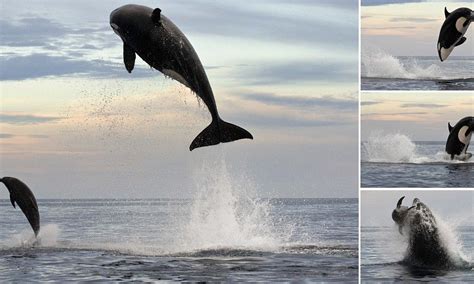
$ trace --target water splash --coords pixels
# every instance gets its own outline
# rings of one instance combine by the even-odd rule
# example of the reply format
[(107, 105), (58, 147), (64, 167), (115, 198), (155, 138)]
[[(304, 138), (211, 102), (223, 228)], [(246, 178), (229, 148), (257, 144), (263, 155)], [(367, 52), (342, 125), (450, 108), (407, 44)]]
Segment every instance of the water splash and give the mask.
[(417, 60), (413, 59), (404, 62), (401, 59), (389, 54), (384, 51), (377, 48), (364, 48), (361, 54), (361, 60), (362, 64), (361, 69), (362, 77), (402, 79), (446, 79), (441, 69), (438, 65), (432, 64), (428, 66), (421, 66)]
[(447, 222), (438, 216), (437, 214), (433, 213), (437, 221), (440, 237), (441, 241), (447, 250), (450, 257), (453, 262), (458, 267), (465, 267), (472, 263), (472, 256), (465, 253), (463, 249), (463, 245), (457, 233), (456, 226), (456, 222), (451, 221)]
[[(471, 257), (466, 254), (463, 250), (463, 245), (458, 236), (456, 232), (456, 222), (447, 222), (440, 217), (436, 212), (432, 212), (434, 217), (436, 220), (436, 225), (439, 236), (441, 249), (443, 249), (447, 254), (449, 258), (449, 261), (454, 267), (451, 268), (459, 268), (463, 269), (472, 267), (472, 261)], [(428, 220), (421, 219), (422, 222), (426, 222), (428, 227), (432, 225)], [(404, 234), (404, 240), (408, 241), (407, 236), (410, 234)], [(409, 262), (412, 261), (405, 255), (405, 260)]]
[(410, 162), (417, 157), (416, 150), (416, 144), (407, 136), (399, 133), (393, 134), (384, 134), (380, 132), (370, 134), (369, 138), (363, 145), (364, 160), (372, 162)]
[(227, 168), (226, 164), (223, 160), (211, 165), (205, 165), (195, 173), (196, 178), (197, 192), (192, 204), (188, 221), (184, 224), (183, 233), (179, 247), (187, 251), (191, 250), (215, 248), (246, 248), (257, 249), (274, 248), (281, 245), (289, 236), (291, 230), (277, 234), (274, 230), (274, 225), (270, 216), (271, 206), (268, 201), (256, 198), (255, 187), (248, 179), (232, 176)]
[(49, 224), (42, 226), (39, 234), (36, 239), (31, 229), (25, 229), (20, 232), (16, 234), (12, 235), (10, 239), (5, 241), (3, 245), (4, 247), (9, 248), (18, 247), (27, 248), (35, 246), (50, 247), (57, 245), (57, 240), (60, 232), (58, 226), (55, 224)]
[(436, 154), (426, 155), (421, 154), (417, 146), (407, 135), (399, 133), (394, 133), (386, 134), (380, 131), (377, 131), (370, 134), (369, 138), (364, 142), (362, 142), (361, 156), (363, 162), (386, 163), (404, 163), (427, 164), (441, 164), (450, 163), (454, 164), (467, 162), (460, 160), (451, 160), (449, 155), (444, 151), (438, 151)]

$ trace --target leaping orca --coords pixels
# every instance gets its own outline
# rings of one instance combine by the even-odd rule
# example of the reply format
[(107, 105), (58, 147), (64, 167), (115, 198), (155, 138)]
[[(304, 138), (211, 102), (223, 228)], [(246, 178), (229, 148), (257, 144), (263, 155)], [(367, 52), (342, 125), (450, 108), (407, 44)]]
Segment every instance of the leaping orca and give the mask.
[(471, 9), (467, 8), (459, 8), (449, 13), (446, 6), (444, 12), (445, 16), (445, 20), (441, 28), (439, 35), (437, 46), (438, 54), (441, 61), (446, 60), (455, 47), (463, 44), (466, 40), (465, 34), (470, 24), (474, 19), (474, 13)]
[(436, 219), (430, 209), (422, 202), (417, 198), (414, 199), (411, 207), (402, 206), (403, 196), (398, 200), (396, 208), (392, 213), (392, 218), (399, 227), (399, 231), (403, 236), (403, 232), (406, 232), (408, 245), (404, 261), (411, 265), (434, 267), (450, 267), (455, 266), (455, 260), (451, 258), (447, 248), (441, 240), (439, 230)]
[(40, 217), (36, 199), (34, 195), (27, 185), (18, 179), (13, 177), (4, 177), (0, 179), (0, 182), (4, 183), (8, 190), (10, 194), (10, 200), (13, 207), (16, 208), (15, 203), (18, 205), (28, 220), (33, 230), (36, 237), (37, 237), (40, 230)]
[(207, 127), (194, 139), (189, 147), (191, 151), (195, 148), (233, 141), (245, 138), (253, 139), (252, 134), (240, 127), (223, 121), (219, 116), (212, 89), (200, 60), (193, 47), (186, 37), (174, 23), (162, 14), (159, 8), (154, 9), (139, 5), (126, 5), (113, 10), (110, 16), (110, 24), (115, 33), (120, 36), (123, 41), (123, 49), (124, 63), (128, 73), (132, 72), (137, 54), (152, 67), (189, 88), (202, 99), (210, 111), (212, 118), (211, 124)]
[(448, 122), (449, 135), (447, 139), (445, 150), (450, 155), (451, 159), (457, 158), (461, 160), (465, 160), (469, 159), (472, 155), (471, 153), (467, 153), (467, 149), (468, 149), (474, 128), (474, 117), (470, 116), (465, 117), (456, 123), (454, 127)]

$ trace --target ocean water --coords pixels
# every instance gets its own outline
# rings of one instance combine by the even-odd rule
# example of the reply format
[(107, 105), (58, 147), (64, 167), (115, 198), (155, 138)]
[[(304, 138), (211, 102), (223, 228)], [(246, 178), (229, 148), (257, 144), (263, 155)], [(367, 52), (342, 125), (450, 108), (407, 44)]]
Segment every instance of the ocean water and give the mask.
[(362, 226), (361, 231), (361, 278), (362, 282), (391, 282), (395, 281), (406, 282), (412, 282), (417, 281), (424, 282), (428, 282), (432, 281), (440, 283), (465, 283), (474, 281), (474, 272), (473, 253), (472, 249), (474, 246), (474, 226), (470, 225), (465, 225), (454, 228), (444, 225), (443, 231), (445, 245), (448, 249), (450, 253), (459, 255), (463, 261), (456, 267), (448, 270), (428, 268), (410, 265), (409, 261), (403, 261), (407, 245), (406, 240), (398, 233), (398, 229), (394, 226), (390, 226), (370, 227)]
[(439, 187), (460, 187), (465, 188), (474, 187), (474, 157), (466, 161), (450, 160), (449, 155), (444, 152), (445, 142), (441, 141), (413, 141), (404, 134), (372, 135), (372, 136), (361, 144), (361, 186), (364, 187)]
[(356, 282), (358, 275), (358, 199), (256, 199), (229, 187), (222, 180), (197, 194), (195, 199), (109, 200), (38, 200), (42, 224), (38, 245), (34, 244), (33, 233), (21, 212), (12, 208), (8, 200), (0, 200), (0, 282), (49, 281), (151, 281), (162, 280), (185, 281), (314, 281), (318, 280), (327, 281)]
[(447, 61), (441, 62), (437, 56), (394, 56), (380, 50), (374, 49), (367, 49), (362, 52), (361, 59), (361, 90), (474, 90), (474, 56), (450, 56)]

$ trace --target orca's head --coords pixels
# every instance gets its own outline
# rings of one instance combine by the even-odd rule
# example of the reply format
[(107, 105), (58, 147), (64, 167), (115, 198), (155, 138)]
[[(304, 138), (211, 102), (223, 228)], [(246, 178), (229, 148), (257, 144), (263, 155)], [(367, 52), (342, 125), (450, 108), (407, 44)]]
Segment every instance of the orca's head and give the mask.
[(414, 208), (414, 206), (410, 207), (404, 206), (402, 206), (402, 202), (405, 197), (405, 195), (398, 200), (396, 208), (393, 210), (392, 214), (392, 218), (395, 223), (399, 226), (399, 230), (400, 234), (403, 234), (402, 231), (404, 225), (406, 220), (406, 218), (410, 209)]
[(148, 36), (149, 32), (153, 27), (160, 23), (160, 16), (161, 10), (158, 8), (154, 10), (145, 6), (129, 4), (118, 8), (112, 11), (110, 15), (110, 24), (114, 32), (121, 37), (124, 42), (130, 43)]

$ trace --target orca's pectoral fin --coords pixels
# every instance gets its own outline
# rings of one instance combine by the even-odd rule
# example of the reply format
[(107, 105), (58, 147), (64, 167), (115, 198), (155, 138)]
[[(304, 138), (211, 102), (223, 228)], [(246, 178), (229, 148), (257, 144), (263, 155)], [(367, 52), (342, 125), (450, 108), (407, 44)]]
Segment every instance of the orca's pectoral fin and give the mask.
[(447, 9), (446, 6), (444, 10), (445, 18), (447, 18), (450, 14)]
[(126, 69), (130, 74), (134, 68), (135, 61), (136, 57), (135, 52), (129, 45), (124, 42), (123, 49), (123, 56), (124, 62)]
[(399, 225), (399, 232), (402, 236), (403, 234), (403, 226)]
[(451, 132), (453, 128), (448, 121), (448, 131)]
[(458, 46), (462, 44), (466, 41), (466, 37), (462, 37), (456, 44), (455, 46)]
[(12, 195), (10, 193), (10, 200), (12, 205), (16, 210), (15, 201)]

